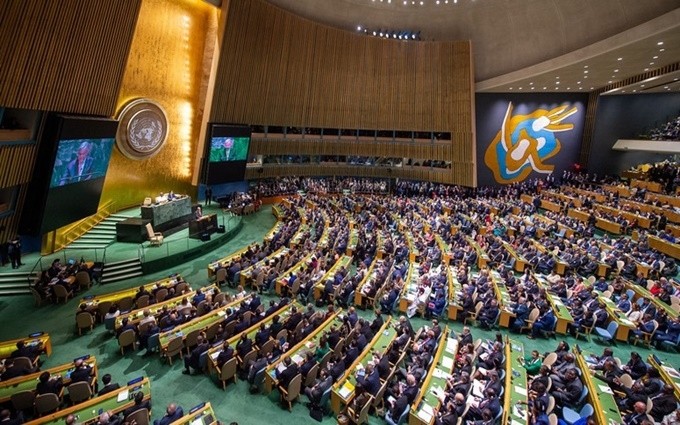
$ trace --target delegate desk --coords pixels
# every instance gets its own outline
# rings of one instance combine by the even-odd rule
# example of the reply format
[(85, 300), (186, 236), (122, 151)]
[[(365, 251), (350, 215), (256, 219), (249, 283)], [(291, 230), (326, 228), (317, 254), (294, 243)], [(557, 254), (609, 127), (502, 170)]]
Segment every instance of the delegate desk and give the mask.
[(586, 360), (592, 354), (584, 352), (577, 346), (573, 351), (576, 360), (576, 364), (582, 371), (581, 378), (584, 384), (588, 389), (588, 397), (594, 409), (594, 414), (596, 418), (596, 423), (603, 425), (616, 424), (624, 424), (623, 419), (615, 399), (614, 394), (607, 382), (591, 375), (593, 372), (589, 370)]
[(631, 321), (628, 318), (616, 305), (612, 299), (602, 296), (599, 291), (594, 291), (598, 293), (598, 300), (604, 304), (610, 318), (618, 323), (618, 327), (615, 336), (618, 341), (627, 342), (631, 331), (636, 329), (636, 325)]
[(446, 386), (446, 378), (451, 375), (455, 364), (455, 358), (458, 348), (458, 341), (454, 338), (448, 338), (449, 331), (447, 326), (442, 332), (439, 339), (437, 350), (433, 357), (433, 361), (421, 386), (421, 390), (411, 406), (408, 421), (409, 425), (432, 425), (434, 422), (434, 409), (438, 409), (441, 401), (439, 397), (444, 394)]
[(204, 402), (190, 409), (190, 412), (169, 425), (212, 425), (218, 423), (211, 405), (210, 402)]
[[(122, 325), (123, 320), (127, 318), (130, 325), (137, 325), (144, 316), (144, 311), (148, 310), (156, 319), (166, 306), (168, 311), (170, 311), (182, 303), (182, 299), (192, 300), (196, 293), (196, 291), (192, 291), (187, 293), (162, 302), (149, 305), (145, 307), (133, 310), (128, 313), (121, 314), (115, 318), (115, 329), (119, 329)], [(216, 295), (219, 291), (216, 285), (214, 284), (201, 288), (202, 293)]]
[(503, 417), (502, 424), (529, 425), (529, 410), (527, 406), (528, 398), (528, 389), (527, 374), (522, 362), (524, 358), (524, 347), (522, 343), (507, 339), (505, 346), (506, 367), (505, 381)]
[[(9, 402), (13, 394), (23, 391), (31, 391), (35, 390), (39, 376), (44, 372), (49, 372), (51, 377), (61, 376), (65, 388), (70, 384), (70, 375), (74, 368), (74, 362), (69, 363), (40, 371), (27, 375), (21, 376), (8, 380), (0, 382), (0, 403)], [(96, 360), (94, 356), (87, 355), (76, 359), (83, 359), (87, 365), (91, 366), (94, 372), (93, 376), (97, 377)]]
[[(97, 309), (99, 304), (105, 302), (117, 303), (126, 298), (134, 298), (138, 291), (139, 287), (135, 286), (123, 290), (101, 295), (87, 297), (82, 299), (79, 304), (86, 304), (89, 311)], [(145, 290), (150, 292), (157, 287), (172, 287), (180, 283), (184, 282), (183, 278), (179, 275), (173, 275), (173, 276), (143, 285)]]
[[(253, 341), (253, 345), (258, 348), (258, 352), (261, 347), (257, 347), (254, 343), (255, 337), (259, 329), (261, 324), (263, 324), (267, 327), (269, 327), (273, 321), (274, 316), (279, 315), (280, 323), (284, 324), (291, 313), (292, 307), (296, 307), (299, 312), (303, 311), (303, 307), (296, 302), (293, 302), (281, 307), (263, 320), (255, 323), (251, 326), (243, 331), (235, 334), (228, 339), (227, 342), (233, 349), (235, 345), (244, 333), (248, 338)], [(210, 348), (207, 353), (209, 359), (207, 363), (209, 373), (215, 372), (219, 374), (218, 370), (219, 370), (216, 360), (222, 350), (225, 341), (219, 341)], [(270, 340), (277, 337), (275, 335), (271, 335)]]
[(134, 397), (137, 392), (142, 392), (144, 399), (148, 401), (151, 397), (150, 380), (146, 377), (133, 380), (123, 387), (104, 395), (92, 398), (86, 401), (25, 423), (32, 425), (47, 424), (62, 425), (66, 417), (71, 414), (75, 415), (77, 423), (82, 424), (96, 424), (99, 416), (99, 412), (110, 412), (113, 414), (117, 414), (134, 405)]
[(217, 214), (209, 214), (205, 215), (198, 219), (189, 221), (189, 238), (196, 239), (202, 239), (203, 235), (207, 234), (210, 235), (214, 233), (218, 232)]
[[(340, 258), (323, 276), (320, 280), (314, 287), (313, 295), (315, 300), (319, 300), (323, 296), (324, 290), (324, 285), (328, 279), (334, 279), (335, 275), (339, 269), (343, 267), (346, 269), (351, 265), (352, 257), (347, 256), (345, 255)], [(339, 283), (338, 287), (341, 285)]]
[(48, 356), (50, 356), (52, 352), (51, 340), (49, 334), (42, 332), (37, 332), (26, 336), (28, 337), (0, 342), (0, 359), (9, 358), (13, 352), (17, 349), (16, 344), (21, 341), (25, 342), (26, 346), (33, 347), (42, 344), (41, 354), (43, 352)]
[(406, 280), (403, 286), (398, 305), (399, 311), (405, 313), (411, 303), (415, 301), (418, 296), (418, 286), (420, 278), (420, 263), (410, 263)]
[(247, 246), (238, 251), (235, 252), (227, 256), (217, 260), (208, 264), (208, 275), (209, 279), (213, 279), (218, 269), (222, 267), (228, 267), (233, 260), (239, 258), (251, 247)]
[(305, 339), (301, 341), (293, 347), (276, 361), (268, 366), (265, 373), (264, 393), (269, 394), (272, 390), (278, 386), (278, 380), (276, 376), (276, 370), (278, 366), (282, 362), (285, 357), (290, 356), (291, 359), (298, 362), (298, 367), (304, 359), (303, 353), (308, 350), (314, 350), (323, 334), (333, 326), (338, 328), (342, 325), (342, 321), (339, 316), (341, 309), (328, 318)]
[(659, 372), (660, 375), (664, 382), (673, 386), (675, 395), (677, 399), (680, 399), (680, 374), (677, 369), (669, 365), (665, 365), (656, 355), (650, 354), (648, 358), (648, 363)]
[(193, 216), (191, 198), (187, 195), (173, 200), (141, 207), (141, 218), (150, 220), (156, 231), (161, 228), (170, 228), (189, 220)]
[(655, 236), (648, 236), (648, 241), (649, 247), (672, 257), (676, 259), (680, 259), (680, 244), (676, 243), (672, 243), (668, 241), (661, 239)]
[(224, 306), (212, 311), (205, 315), (193, 319), (189, 321), (176, 326), (170, 330), (160, 333), (159, 337), (161, 349), (159, 351), (162, 357), (164, 355), (170, 342), (175, 338), (179, 337), (184, 340), (188, 334), (194, 331), (204, 331), (212, 325), (220, 323), (226, 315), (226, 310), (239, 304), (250, 299), (250, 295), (233, 301)]
[(359, 370), (365, 370), (367, 365), (372, 359), (371, 353), (376, 350), (384, 354), (396, 336), (396, 328), (389, 326), (391, 317), (388, 317), (380, 329), (374, 336), (350, 367), (348, 367), (342, 377), (333, 385), (331, 395), (331, 408), (336, 415), (340, 413), (344, 407), (349, 405), (354, 396), (354, 389), (357, 383), (356, 375)]
[(635, 294), (631, 302), (636, 302), (640, 298), (646, 298), (656, 305), (658, 310), (664, 310), (669, 317), (676, 318), (680, 315), (680, 312), (676, 311), (669, 305), (665, 303), (651, 293), (647, 288), (637, 285), (630, 281), (624, 278), (624, 283), (626, 290), (632, 290)]
[(462, 310), (462, 306), (458, 303), (458, 299), (459, 295), (462, 295), (462, 287), (459, 282), (455, 273), (457, 268), (454, 266), (447, 266), (447, 276), (449, 296), (447, 308), (447, 315), (450, 320), (456, 321), (458, 315)]
[(573, 324), (574, 320), (569, 310), (558, 296), (548, 291), (550, 285), (542, 275), (534, 274), (539, 284), (539, 288), (541, 287), (545, 290), (547, 300), (551, 305), (557, 321), (555, 329), (555, 333), (566, 335), (568, 331), (569, 324)]

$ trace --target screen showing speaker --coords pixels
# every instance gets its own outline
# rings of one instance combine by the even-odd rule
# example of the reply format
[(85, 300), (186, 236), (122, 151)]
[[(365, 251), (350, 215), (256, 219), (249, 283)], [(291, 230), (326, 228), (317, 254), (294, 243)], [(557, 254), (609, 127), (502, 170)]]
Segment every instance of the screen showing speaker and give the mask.
[(245, 172), (248, 155), (251, 136), (251, 128), (247, 126), (219, 124), (210, 124), (209, 140), (207, 144), (207, 163), (206, 184), (216, 184), (240, 181), (244, 179)]
[(115, 140), (117, 125), (115, 120), (91, 117), (79, 117), (50, 114), (44, 124), (38, 152), (37, 164), (49, 164), (36, 167), (27, 198), (27, 204), (39, 205), (44, 208), (27, 209), (31, 212), (24, 215), (19, 230), (24, 234), (37, 236), (62, 227), (97, 213), (106, 174)]

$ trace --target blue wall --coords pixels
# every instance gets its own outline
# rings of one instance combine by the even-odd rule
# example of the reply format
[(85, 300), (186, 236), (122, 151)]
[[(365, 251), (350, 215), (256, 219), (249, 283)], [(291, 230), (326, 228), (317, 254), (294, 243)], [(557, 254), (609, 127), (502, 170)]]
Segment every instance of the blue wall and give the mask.
[(617, 95), (601, 96), (598, 102), (595, 125), (588, 166), (589, 171), (599, 174), (618, 174), (638, 164), (661, 161), (667, 158), (669, 154), (659, 154), (644, 152), (635, 152), (613, 151), (612, 147), (618, 139), (640, 139), (640, 135), (680, 115), (680, 93), (659, 93), (651, 94)]
[[(515, 94), (500, 93), (496, 94), (476, 94), (476, 124), (478, 185), (501, 185), (533, 178), (544, 177), (548, 175), (533, 170), (538, 169), (548, 170), (554, 166), (554, 173), (561, 174), (564, 169), (568, 169), (577, 161), (581, 144), (587, 99), (587, 95), (576, 93), (535, 93)], [(531, 115), (523, 124), (529, 124), (521, 133), (522, 123), (518, 122), (505, 127), (509, 131), (514, 129), (519, 137), (515, 139), (516, 142), (524, 138), (531, 140), (532, 146), (542, 146), (534, 157), (540, 160), (535, 167), (525, 160), (518, 160), (514, 163), (510, 160), (503, 161), (504, 150), (497, 143), (504, 119), (511, 101), (513, 108), (510, 116)], [(571, 115), (562, 118), (557, 125), (568, 125), (573, 127), (566, 131), (533, 131), (531, 124), (541, 115), (537, 110), (542, 109), (549, 113), (560, 106), (567, 106), (562, 115), (576, 108)], [(537, 144), (538, 137), (557, 138), (554, 146), (560, 147), (551, 149), (550, 140), (544, 145)], [(488, 153), (493, 157), (487, 158), (494, 165), (495, 173), (485, 161), (485, 155), (491, 144), (495, 147)]]

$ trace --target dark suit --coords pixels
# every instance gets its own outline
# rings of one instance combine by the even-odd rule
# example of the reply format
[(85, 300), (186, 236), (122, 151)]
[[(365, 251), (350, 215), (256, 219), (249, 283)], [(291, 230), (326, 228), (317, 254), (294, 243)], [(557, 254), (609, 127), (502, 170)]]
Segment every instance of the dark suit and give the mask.
[(127, 418), (127, 416), (136, 411), (144, 408), (151, 412), (151, 405), (150, 401), (146, 400), (148, 401), (143, 401), (139, 404), (135, 404), (132, 406), (128, 408), (123, 411), (123, 418)]
[(233, 358), (234, 350), (230, 345), (227, 349), (223, 349), (218, 355), (216, 359), (216, 363), (219, 368), (220, 368), (228, 361), (232, 358)]
[(103, 387), (97, 394), (99, 396), (103, 395), (110, 392), (114, 391), (120, 388), (119, 384), (117, 383), (109, 383), (109, 384)]
[(677, 402), (673, 393), (669, 394), (662, 394), (656, 397), (652, 397), (653, 406), (650, 412), (655, 421), (660, 422), (663, 418), (665, 416), (676, 410)]
[(63, 387), (62, 379), (51, 379), (46, 382), (38, 382), (36, 387), (36, 391), (37, 395), (39, 395), (51, 393), (59, 395), (59, 394)]
[(77, 159), (75, 159), (69, 162), (61, 179), (59, 185), (61, 186), (72, 183), (83, 181), (90, 179), (94, 162), (92, 158), (88, 156), (85, 160), (81, 171)]
[(357, 378), (357, 382), (363, 385), (364, 389), (370, 394), (374, 396), (376, 395), (380, 388), (380, 378), (377, 368), (369, 375), (362, 377)]
[(184, 363), (186, 371), (191, 369), (190, 368), (196, 369), (196, 370), (200, 369), (200, 356), (211, 347), (208, 343), (202, 343), (194, 348), (189, 355), (184, 357)]
[(260, 347), (269, 340), (270, 336), (270, 330), (268, 329), (263, 329), (265, 330), (260, 330), (256, 333), (255, 338), (255, 344), (259, 347)]
[(252, 350), (252, 342), (249, 338), (245, 340), (241, 340), (237, 343), (237, 347), (236, 347), (238, 355), (241, 359)]
[(84, 366), (74, 370), (70, 375), (71, 383), (82, 382), (90, 382), (92, 370), (91, 366)]
[(166, 413), (162, 418), (155, 420), (154, 421), (154, 425), (168, 425), (185, 415), (184, 414), (183, 409), (179, 406), (177, 406), (177, 408), (174, 414), (170, 416)]
[(290, 382), (299, 372), (297, 364), (291, 361), (291, 364), (285, 369), (282, 372), (276, 371), (276, 375), (279, 382), (279, 386), (287, 388)]

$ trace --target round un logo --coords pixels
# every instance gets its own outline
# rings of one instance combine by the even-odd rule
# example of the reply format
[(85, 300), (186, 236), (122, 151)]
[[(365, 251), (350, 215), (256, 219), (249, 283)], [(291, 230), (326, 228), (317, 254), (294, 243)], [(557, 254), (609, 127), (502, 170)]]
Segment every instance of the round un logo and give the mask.
[(153, 156), (159, 152), (167, 138), (168, 132), (168, 124), (165, 112), (158, 104), (148, 99), (135, 99), (125, 105), (118, 114), (119, 123), (116, 140), (118, 148), (127, 157), (133, 159), (145, 159)]

